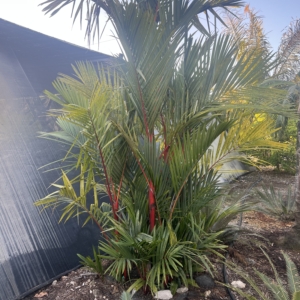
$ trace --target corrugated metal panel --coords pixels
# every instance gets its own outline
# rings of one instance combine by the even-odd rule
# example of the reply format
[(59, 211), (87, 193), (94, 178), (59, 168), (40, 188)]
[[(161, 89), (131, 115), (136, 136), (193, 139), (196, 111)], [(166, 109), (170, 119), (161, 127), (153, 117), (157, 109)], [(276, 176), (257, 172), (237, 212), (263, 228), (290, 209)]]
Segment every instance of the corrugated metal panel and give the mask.
[[(41, 213), (32, 203), (50, 193), (49, 186), (61, 175), (56, 171), (46, 173), (39, 169), (45, 165), (62, 157), (65, 150), (56, 143), (37, 138), (38, 131), (47, 131), (52, 130), (44, 117), (46, 110), (45, 106), (37, 96), (36, 91), (39, 87), (32, 84), (20, 61), (12, 49), (0, 43), (0, 200), (0, 300), (16, 299), (29, 290), (64, 272), (73, 268), (78, 264), (77, 252), (86, 255), (92, 244), (96, 244), (99, 237), (99, 231), (91, 225), (83, 228), (78, 225), (76, 220), (63, 224), (58, 224), (59, 212), (48, 210)], [(57, 74), (61, 65), (56, 65)], [(55, 69), (52, 65), (52, 74)], [(32, 70), (37, 70), (33, 65)], [(43, 82), (46, 83), (48, 76)], [(52, 83), (48, 82), (48, 86)]]

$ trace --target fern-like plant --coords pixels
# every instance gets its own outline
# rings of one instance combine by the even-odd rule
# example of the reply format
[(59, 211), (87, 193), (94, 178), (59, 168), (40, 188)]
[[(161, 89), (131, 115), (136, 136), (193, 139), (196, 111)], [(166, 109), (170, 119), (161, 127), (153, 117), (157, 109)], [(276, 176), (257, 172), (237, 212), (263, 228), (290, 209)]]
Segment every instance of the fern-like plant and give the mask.
[(294, 215), (296, 210), (296, 196), (294, 190), (293, 192), (291, 186), (288, 187), (287, 195), (283, 195), (283, 193), (279, 191), (275, 191), (273, 184), (268, 187), (264, 185), (262, 191), (258, 190), (256, 192), (260, 200), (260, 205), (256, 206), (256, 210), (260, 211), (269, 215), (279, 218), (283, 220), (287, 220), (294, 219)]
[[(288, 286), (285, 286), (276, 269), (276, 268), (270, 258), (264, 250), (262, 250), (267, 258), (271, 266), (275, 276), (275, 280), (271, 278), (256, 270), (255, 269), (255, 274), (259, 277), (267, 288), (270, 293), (272, 298), (268, 297), (258, 286), (253, 279), (246, 275), (243, 271), (238, 271), (238, 274), (244, 278), (256, 292), (259, 296), (261, 300), (267, 300), (271, 299), (278, 300), (300, 300), (300, 278), (299, 273), (295, 264), (289, 257), (286, 253), (282, 252), (285, 260), (287, 273), (287, 278)], [(249, 300), (257, 300), (254, 296), (246, 293), (239, 289), (233, 289), (236, 291), (242, 296)]]
[(91, 256), (85, 257), (79, 254), (78, 253), (78, 257), (81, 259), (80, 263), (92, 269), (97, 272), (98, 276), (103, 276), (104, 274), (104, 270), (102, 262), (100, 255), (99, 249), (96, 249), (94, 246), (93, 249), (93, 258), (89, 257)]
[(132, 298), (130, 294), (131, 293), (129, 293), (125, 291), (124, 291), (121, 296), (121, 300), (131, 300)]

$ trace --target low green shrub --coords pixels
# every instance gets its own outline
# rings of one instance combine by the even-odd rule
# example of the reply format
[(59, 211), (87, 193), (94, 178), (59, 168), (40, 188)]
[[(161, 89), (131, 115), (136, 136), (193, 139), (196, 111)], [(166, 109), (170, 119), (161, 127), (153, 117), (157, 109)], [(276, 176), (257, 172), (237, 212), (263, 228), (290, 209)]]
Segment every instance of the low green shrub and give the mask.
[(290, 119), (283, 133), (281, 134), (280, 139), (277, 137), (268, 137), (271, 139), (278, 140), (282, 143), (286, 145), (286, 149), (277, 150), (263, 149), (252, 151), (251, 152), (252, 155), (261, 161), (263, 161), (268, 164), (275, 167), (279, 171), (284, 171), (292, 174), (296, 174), (296, 164), (297, 166), (296, 157), (297, 128), (295, 119)]
[(262, 191), (256, 189), (256, 192), (260, 200), (260, 204), (255, 207), (255, 210), (257, 210), (267, 214), (278, 218), (284, 220), (294, 220), (294, 214), (296, 210), (296, 196), (295, 192), (291, 186), (288, 187), (287, 194), (285, 195), (280, 191), (275, 191), (273, 184), (268, 187), (264, 185)]
[(93, 247), (93, 258), (89, 257), (91, 256), (85, 257), (79, 254), (77, 254), (80, 259), (81, 259), (80, 263), (92, 269), (101, 277), (104, 275), (104, 270), (101, 257), (100, 255), (99, 248), (95, 249), (97, 248)]

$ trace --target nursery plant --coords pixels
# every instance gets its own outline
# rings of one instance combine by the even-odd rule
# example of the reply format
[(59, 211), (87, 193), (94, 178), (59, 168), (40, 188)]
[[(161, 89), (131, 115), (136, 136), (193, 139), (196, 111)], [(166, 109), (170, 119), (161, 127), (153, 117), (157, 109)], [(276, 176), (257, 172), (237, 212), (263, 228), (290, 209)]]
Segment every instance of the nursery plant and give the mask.
[[(286, 92), (263, 84), (265, 73), (275, 66), (271, 56), (238, 55), (238, 46), (229, 35), (210, 35), (197, 18), (199, 13), (208, 10), (214, 13), (214, 8), (241, 5), (240, 1), (207, 1), (162, 0), (155, 2), (154, 10), (151, 1), (93, 1), (106, 8), (123, 52), (123, 59), (119, 56), (106, 65), (79, 62), (74, 68), (75, 77), (62, 75), (53, 83), (57, 93), (46, 92), (46, 96), (60, 105), (60, 109), (54, 109), (49, 112), (56, 120), (61, 131), (40, 134), (43, 138), (54, 139), (70, 147), (63, 159), (65, 166), (62, 171), (61, 183), (53, 184), (58, 190), (37, 202), (45, 208), (61, 206), (62, 212), (61, 220), (67, 220), (73, 217), (85, 217), (84, 223), (91, 221), (99, 228), (103, 238), (99, 243), (99, 255), (94, 251), (97, 257), (112, 260), (107, 272), (119, 280), (131, 280), (129, 291), (133, 289), (155, 292), (165, 286), (193, 283), (193, 272), (204, 270), (213, 273), (208, 254), (213, 253), (219, 255), (226, 246), (222, 241), (229, 221), (241, 211), (247, 209), (247, 205), (239, 202), (225, 206), (221, 203), (225, 187), (220, 183), (221, 167), (227, 162), (237, 159), (249, 162), (249, 157), (238, 153), (259, 147), (268, 148), (279, 148), (283, 145), (264, 138), (275, 131), (272, 119), (257, 123), (252, 122), (254, 114), (263, 112), (278, 113)], [(54, 10), (59, 1), (46, 1), (49, 10)], [(133, 268), (138, 273), (137, 278), (131, 278)], [(92, 259), (86, 259), (86, 263), (92, 265)], [(96, 262), (98, 272), (103, 272)], [(107, 201), (102, 201), (105, 194)], [(198, 32), (194, 37), (193, 30)]]

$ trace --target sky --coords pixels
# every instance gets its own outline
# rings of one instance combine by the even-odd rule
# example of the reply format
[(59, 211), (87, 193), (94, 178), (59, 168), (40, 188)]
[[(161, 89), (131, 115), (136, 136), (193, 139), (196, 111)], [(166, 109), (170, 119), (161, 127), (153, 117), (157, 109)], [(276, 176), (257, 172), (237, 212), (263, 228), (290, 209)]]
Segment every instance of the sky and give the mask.
[[(42, 12), (42, 7), (38, 5), (44, 0), (0, 0), (0, 18), (4, 19), (9, 21), (31, 29), (84, 47), (88, 47), (87, 42), (84, 38), (84, 30), (80, 30), (79, 22), (73, 24), (70, 14), (72, 13), (68, 7), (64, 9), (52, 18)], [(283, 30), (288, 26), (290, 22), (294, 19), (300, 18), (300, 0), (249, 0), (244, 2), (250, 4), (250, 8), (254, 8), (260, 15), (264, 17), (264, 27), (274, 51), (277, 50)], [(120, 51), (116, 42), (112, 36), (112, 32), (109, 28), (99, 44), (99, 51), (109, 54), (116, 54)], [(98, 45), (96, 41), (90, 48), (94, 50), (98, 50)]]

